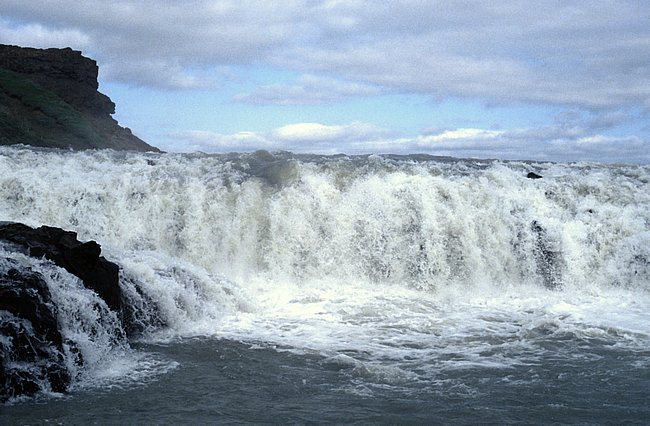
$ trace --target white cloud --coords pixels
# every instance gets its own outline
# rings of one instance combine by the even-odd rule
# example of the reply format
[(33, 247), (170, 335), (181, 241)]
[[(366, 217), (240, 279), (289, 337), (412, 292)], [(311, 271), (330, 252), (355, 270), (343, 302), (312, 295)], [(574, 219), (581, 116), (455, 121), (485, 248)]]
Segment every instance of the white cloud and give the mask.
[[(277, 149), (281, 149), (280, 145), (268, 139), (263, 135), (253, 132), (240, 132), (233, 134), (227, 135), (206, 131), (184, 131), (171, 134), (168, 138), (168, 142), (163, 141), (158, 147), (163, 150), (171, 151), (194, 152), (244, 152), (262, 149), (272, 150)], [(179, 141), (183, 148), (182, 150), (178, 150)]]
[(493, 139), (503, 134), (503, 131), (495, 131), (471, 128), (461, 128), (463, 129), (447, 130), (439, 134), (420, 136), (417, 139), (420, 145), (424, 145), (444, 142), (448, 142), (468, 140), (486, 140)]
[(388, 131), (366, 123), (355, 122), (345, 125), (327, 125), (316, 123), (301, 123), (286, 125), (272, 131), (272, 135), (276, 140), (292, 143), (318, 143), (320, 144), (333, 142), (339, 144), (354, 141), (360, 141), (373, 140), (386, 135)]
[[(81, 33), (90, 40), (90, 53), (101, 65), (112, 68), (111, 79), (140, 85), (144, 82), (153, 87), (170, 88), (179, 76), (193, 73), (178, 72), (179, 65), (194, 70), (203, 69), (209, 71), (224, 65), (245, 65), (268, 57), (272, 52), (282, 48), (307, 26), (298, 16), (302, 13), (297, 5), (290, 1), (280, 3), (261, 1), (248, 2), (199, 0), (191, 2), (141, 1), (118, 0), (109, 2), (97, 0), (79, 2), (71, 0), (58, 0), (55, 8), (49, 0), (4, 0), (1, 11), (5, 18), (20, 23), (25, 30), (33, 23), (50, 30), (67, 29)], [(178, 89), (187, 88), (182, 78)], [(71, 40), (71, 48), (80, 48)]]
[(491, 158), (548, 161), (578, 161), (582, 160), (606, 162), (625, 162), (650, 163), (650, 141), (644, 140), (636, 136), (615, 137), (594, 133), (589, 129), (572, 127), (566, 129), (542, 127), (529, 129), (517, 129), (505, 131), (497, 131), (474, 129), (456, 129), (452, 131), (444, 131), (434, 135), (420, 136), (410, 141), (408, 152), (424, 152), (457, 157)]
[(182, 145), (184, 151), (223, 152), (242, 152), (262, 149), (271, 150), (286, 150), (298, 153), (304, 152), (326, 154), (345, 153), (349, 154), (390, 153), (396, 154), (419, 153), (466, 158), (496, 158), (518, 160), (559, 161), (576, 161), (585, 160), (607, 162), (627, 162), (650, 163), (650, 142), (634, 136), (614, 137), (585, 131), (578, 137), (573, 129), (566, 132), (555, 130), (553, 137), (549, 138), (547, 128), (499, 131), (471, 128), (443, 130), (433, 134), (420, 135), (410, 138), (395, 138), (385, 131), (367, 123), (353, 123), (346, 125), (326, 125), (318, 123), (296, 123), (283, 126), (267, 133), (243, 132), (227, 135), (209, 132), (185, 132), (172, 135), (172, 139), (167, 148), (171, 150)]
[(315, 123), (299, 123), (284, 126), (275, 130), (274, 134), (278, 139), (288, 141), (330, 141), (339, 137), (344, 133), (342, 126), (331, 126)]
[(266, 133), (250, 132), (239, 132), (227, 135), (216, 132), (204, 131), (186, 131), (172, 133), (158, 145), (162, 150), (189, 152), (199, 151), (206, 152), (238, 152), (253, 151), (261, 149), (272, 150), (287, 150), (295, 152), (337, 153), (349, 151), (346, 147), (350, 147), (384, 139), (389, 135), (388, 131), (368, 123), (354, 122), (349, 124), (339, 125), (328, 125), (317, 123), (296, 123), (283, 126)]

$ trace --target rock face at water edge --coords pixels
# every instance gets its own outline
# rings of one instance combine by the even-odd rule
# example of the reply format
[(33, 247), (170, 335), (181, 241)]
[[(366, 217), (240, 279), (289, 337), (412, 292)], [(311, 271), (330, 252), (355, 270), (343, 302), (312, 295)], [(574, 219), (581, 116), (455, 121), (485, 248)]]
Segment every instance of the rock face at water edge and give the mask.
[(46, 387), (58, 393), (66, 390), (71, 379), (64, 361), (63, 340), (58, 328), (58, 323), (48, 286), (41, 275), (19, 265), (0, 272), (0, 402), (10, 398), (25, 395), (32, 395)]
[[(0, 401), (23, 395), (31, 395), (43, 389), (61, 392), (66, 390), (70, 382), (70, 375), (64, 361), (64, 344), (68, 345), (68, 351), (75, 353), (72, 342), (64, 342), (57, 317), (57, 307), (43, 275), (30, 266), (5, 256), (0, 259)], [(18, 223), (0, 222), (0, 240), (11, 249), (36, 258), (44, 258), (78, 277), (86, 287), (92, 290), (104, 300), (110, 309), (121, 315), (122, 307), (122, 296), (119, 284), (119, 266), (100, 256), (101, 247), (95, 241), (83, 242), (77, 240), (75, 233), (56, 228), (44, 226), (36, 229)], [(79, 356), (74, 362), (84, 363)]]
[(100, 256), (101, 246), (93, 240), (83, 243), (78, 240), (76, 233), (52, 227), (45, 226), (35, 229), (19, 223), (5, 223), (0, 225), (0, 239), (17, 244), (25, 249), (30, 256), (37, 257), (44, 257), (82, 280), (86, 287), (95, 291), (107, 304), (114, 311), (121, 312), (121, 294), (119, 284), (119, 266)]
[(42, 147), (81, 149), (94, 149), (109, 148), (118, 150), (159, 151), (137, 137), (127, 128), (120, 127), (112, 117), (115, 111), (115, 104), (105, 95), (98, 91), (98, 67), (96, 62), (69, 48), (61, 49), (35, 49), (0, 44), (0, 145), (21, 144)]

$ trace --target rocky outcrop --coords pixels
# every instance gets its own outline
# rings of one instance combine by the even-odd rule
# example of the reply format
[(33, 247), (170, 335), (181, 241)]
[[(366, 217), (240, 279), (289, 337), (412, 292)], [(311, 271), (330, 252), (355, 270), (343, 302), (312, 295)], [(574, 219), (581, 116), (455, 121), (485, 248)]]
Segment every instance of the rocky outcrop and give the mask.
[(119, 266), (100, 256), (101, 246), (93, 240), (83, 243), (78, 240), (76, 233), (58, 228), (43, 226), (35, 229), (19, 223), (5, 223), (0, 225), (0, 239), (14, 243), (24, 248), (29, 255), (35, 257), (44, 257), (81, 279), (86, 287), (96, 292), (107, 304), (111, 309), (121, 314), (121, 291), (119, 285)]
[(46, 283), (41, 275), (23, 266), (14, 265), (6, 269), (0, 267), (0, 401), (5, 401), (10, 398), (25, 395), (32, 395), (43, 389), (61, 392), (66, 391), (71, 379), (64, 361), (63, 339), (59, 331), (55, 307)]
[(80, 52), (69, 49), (36, 49), (5, 45), (0, 45), (0, 144), (24, 144), (34, 146), (77, 149), (108, 148), (123, 150), (159, 151), (132, 134), (128, 128), (121, 127), (111, 116), (115, 111), (115, 104), (105, 95), (98, 91), (98, 66), (94, 60), (82, 56)]
[(61, 49), (42, 49), (24, 48), (16, 46), (0, 45), (0, 68), (21, 74), (42, 87), (51, 91), (75, 108), (81, 111), (85, 111), (99, 115), (111, 114), (115, 113), (115, 104), (106, 96), (98, 92), (98, 67), (95, 61), (84, 57), (80, 53), (69, 48)]
[[(46, 281), (38, 272), (9, 258), (0, 258), (0, 401), (20, 395), (31, 395), (42, 390), (65, 391), (70, 383), (70, 374), (64, 359), (64, 342), (57, 317), (57, 306), (53, 301)], [(94, 241), (82, 242), (77, 239), (76, 233), (56, 228), (44, 226), (35, 229), (19, 223), (0, 222), (0, 240), (10, 244), (13, 251), (20, 251), (29, 256), (48, 259), (58, 266), (77, 276), (87, 288), (92, 290), (105, 301), (109, 308), (122, 317), (122, 293), (119, 284), (119, 267), (101, 256), (101, 246)], [(75, 352), (74, 344), (67, 341), (67, 351)], [(74, 362), (83, 364), (83, 359), (77, 357)]]

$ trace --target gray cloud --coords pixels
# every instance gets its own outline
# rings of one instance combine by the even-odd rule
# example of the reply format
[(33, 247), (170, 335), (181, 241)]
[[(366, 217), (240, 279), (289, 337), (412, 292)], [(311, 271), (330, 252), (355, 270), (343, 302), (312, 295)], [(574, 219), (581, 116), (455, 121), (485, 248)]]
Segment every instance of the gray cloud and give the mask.
[(55, 29), (46, 27), (38, 23), (32, 23), (21, 26), (17, 28), (9, 23), (6, 19), (0, 18), (0, 40), (10, 42), (19, 45), (41, 47), (64, 46), (73, 45), (80, 49), (85, 49), (91, 44), (90, 37), (78, 30), (68, 28), (62, 29)]
[[(616, 108), (620, 106), (647, 106), (650, 99), (650, 9), (641, 1), (544, 1), (532, 3), (508, 1), (489, 3), (478, 1), (427, 2), (415, 1), (368, 3), (360, 1), (305, 1), (267, 2), (203, 1), (181, 2), (143, 1), (58, 1), (56, 7), (46, 0), (4, 0), (1, 15), (15, 23), (10, 29), (5, 20), (0, 32), (5, 42), (46, 42), (33, 36), (33, 25), (39, 25), (42, 31), (59, 35), (54, 41), (90, 52), (108, 69), (103, 78), (133, 83), (183, 88), (202, 87), (211, 84), (209, 71), (218, 66), (253, 65), (289, 68), (300, 73), (331, 75), (361, 87), (381, 87), (385, 90), (421, 93), (440, 99), (451, 97), (479, 98), (489, 103), (541, 102), (587, 108)], [(294, 104), (327, 101), (327, 97), (310, 99), (300, 82), (284, 87), (263, 87), (241, 96), (239, 100), (253, 103), (288, 102)]]
[(347, 98), (362, 96), (368, 96), (380, 94), (381, 90), (375, 86), (360, 83), (350, 82), (308, 74), (300, 77), (290, 84), (282, 84), (268, 85), (257, 88), (254, 92), (236, 95), (233, 99), (237, 102), (259, 105), (305, 105), (324, 104), (343, 100)]
[[(248, 2), (224, 1), (217, 2), (202, 0), (187, 2), (139, 1), (120, 0), (108, 2), (96, 0), (83, 1), (59, 0), (54, 8), (51, 1), (37, 0), (26, 2), (22, 0), (5, 0), (2, 6), (2, 15), (19, 23), (37, 23), (50, 30), (72, 29), (85, 35), (92, 43), (79, 47), (76, 37), (58, 42), (89, 53), (110, 70), (103, 75), (108, 79), (140, 85), (147, 81), (149, 86), (187, 88), (180, 70), (192, 77), (193, 72), (184, 70), (211, 69), (224, 65), (250, 64), (258, 60), (264, 61), (274, 51), (285, 48), (304, 25), (296, 15), (303, 12), (289, 2), (280, 3), (261, 1)], [(22, 33), (29, 33), (31, 29), (27, 25), (16, 27), (14, 36), (4, 41), (19, 43)]]

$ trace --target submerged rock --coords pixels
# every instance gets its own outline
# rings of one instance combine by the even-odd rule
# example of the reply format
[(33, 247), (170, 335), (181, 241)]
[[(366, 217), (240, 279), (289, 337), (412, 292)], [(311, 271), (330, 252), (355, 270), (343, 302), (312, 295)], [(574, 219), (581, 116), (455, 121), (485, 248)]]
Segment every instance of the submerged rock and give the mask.
[(546, 229), (535, 219), (531, 224), (531, 229), (535, 238), (534, 256), (538, 273), (542, 278), (545, 287), (549, 289), (556, 289), (562, 286), (561, 265), (561, 254), (553, 249), (548, 237)]
[(544, 176), (538, 174), (534, 172), (529, 172), (526, 176), (527, 178), (532, 179), (540, 179)]

